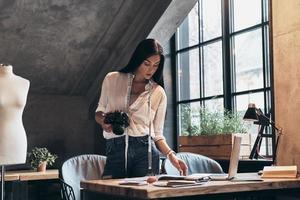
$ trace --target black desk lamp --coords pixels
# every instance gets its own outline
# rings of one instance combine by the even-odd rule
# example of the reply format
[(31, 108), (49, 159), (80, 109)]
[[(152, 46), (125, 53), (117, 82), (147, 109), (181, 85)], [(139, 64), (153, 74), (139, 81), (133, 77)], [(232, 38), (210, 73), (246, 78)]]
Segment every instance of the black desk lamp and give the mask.
[[(276, 164), (276, 156), (279, 139), (279, 138), (282, 133), (282, 129), (276, 126), (274, 122), (261, 111), (261, 109), (256, 108), (255, 104), (251, 103), (250, 103), (246, 112), (243, 118), (244, 120), (253, 121), (255, 125), (256, 124), (260, 125), (260, 128), (256, 139), (250, 154), (249, 158), (251, 159), (255, 158), (256, 159), (258, 158), (261, 144), (262, 140), (263, 137), (272, 138), (272, 144), (273, 160), (273, 164)], [(271, 134), (264, 134), (263, 132), (266, 126), (270, 126), (269, 125), (275, 129), (275, 133), (273, 130)], [(276, 132), (278, 133), (276, 138)]]

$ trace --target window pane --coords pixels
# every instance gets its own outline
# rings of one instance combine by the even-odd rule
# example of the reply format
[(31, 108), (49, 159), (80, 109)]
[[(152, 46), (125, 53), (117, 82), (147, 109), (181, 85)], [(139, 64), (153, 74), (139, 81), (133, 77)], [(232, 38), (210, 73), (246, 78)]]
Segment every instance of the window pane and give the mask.
[(264, 157), (267, 156), (270, 158), (272, 154), (272, 139), (270, 138), (263, 137), (262, 139), (261, 148), (260, 146), (260, 151), (259, 155), (264, 156)]
[(234, 37), (234, 46), (235, 44), (234, 52), (235, 56), (234, 61), (236, 73), (236, 91), (241, 91), (255, 89), (263, 87), (263, 74), (262, 51), (262, 36), (261, 29), (256, 29), (256, 30), (235, 36)]
[(203, 14), (203, 20), (200, 20), (203, 22), (202, 29), (203, 37), (203, 41), (205, 41), (218, 37), (220, 37), (222, 33), (221, 26), (221, 0), (202, 0), (202, 6), (201, 10)]
[(198, 48), (185, 52), (179, 54), (178, 63), (179, 63), (178, 70), (178, 94), (179, 100), (184, 100), (198, 98), (200, 97), (200, 91), (199, 70), (199, 52)]
[(264, 110), (264, 96), (263, 92), (258, 92), (260, 93), (253, 93), (242, 95), (236, 96), (236, 105), (237, 111), (239, 111), (246, 112), (249, 103), (254, 103), (258, 109), (259, 107), (263, 112)]
[(199, 129), (200, 119), (199, 111), (200, 107), (200, 102), (192, 102), (194, 103), (180, 104), (179, 105), (179, 135), (187, 135), (198, 132)]
[(178, 43), (177, 49), (181, 49), (198, 44), (199, 42), (199, 29), (198, 10), (198, 3), (196, 3), (196, 4), (192, 10), (190, 12), (183, 22), (180, 26), (177, 33), (178, 33)]
[(224, 111), (224, 107), (223, 98), (220, 98), (216, 99), (207, 100), (204, 102), (205, 108), (206, 108), (211, 111), (214, 112), (218, 111), (222, 112)]
[(203, 47), (203, 51), (204, 59), (203, 57), (204, 69), (204, 96), (206, 97), (210, 96), (223, 94), (223, 80), (222, 59), (222, 44), (221, 42), (222, 41), (207, 45)]
[[(248, 107), (248, 104), (251, 103), (255, 103), (256, 107), (262, 109), (260, 110), (264, 111), (264, 96), (263, 92), (259, 92), (261, 93), (255, 93), (243, 95), (236, 96), (236, 103), (237, 111), (241, 113), (242, 113), (242, 117), (244, 115)], [(250, 137), (251, 145), (252, 146), (253, 146), (259, 130), (259, 126), (250, 121), (247, 121), (246, 124), (247, 124), (249, 128), (247, 132), (250, 133), (251, 139)], [(265, 144), (265, 141), (264, 140), (261, 146), (261, 151), (262, 149), (265, 154), (266, 147)]]
[(240, 30), (257, 24), (261, 23), (261, 0), (234, 0), (233, 5), (234, 3), (234, 31)]

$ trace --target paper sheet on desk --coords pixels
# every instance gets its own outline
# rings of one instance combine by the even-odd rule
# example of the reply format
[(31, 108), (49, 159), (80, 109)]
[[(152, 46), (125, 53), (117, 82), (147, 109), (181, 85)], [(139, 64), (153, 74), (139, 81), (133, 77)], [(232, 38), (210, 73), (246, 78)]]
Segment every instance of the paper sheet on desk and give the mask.
[(185, 180), (199, 180), (197, 181), (202, 180), (208, 180), (211, 174), (207, 173), (197, 173), (193, 174), (186, 176)]
[(149, 184), (147, 182), (147, 177), (138, 177), (136, 178), (126, 178), (118, 183), (120, 184), (118, 185), (125, 185), (138, 186), (145, 185)]
[(250, 175), (245, 174), (241, 173), (243, 174), (238, 174), (230, 181), (235, 182), (251, 181), (263, 181), (263, 179), (258, 174), (254, 174)]

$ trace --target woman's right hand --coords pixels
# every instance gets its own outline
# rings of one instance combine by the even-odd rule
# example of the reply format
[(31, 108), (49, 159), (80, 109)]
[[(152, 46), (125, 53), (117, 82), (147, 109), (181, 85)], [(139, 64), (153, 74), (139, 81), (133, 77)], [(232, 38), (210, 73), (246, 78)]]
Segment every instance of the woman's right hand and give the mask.
[(106, 132), (112, 132), (112, 126), (111, 124), (107, 124), (104, 122), (105, 116), (106, 114), (103, 112), (100, 111), (96, 113), (95, 120), (101, 125), (102, 129)]
[(101, 123), (102, 129), (106, 132), (112, 132), (112, 125), (111, 124), (107, 124), (103, 122)]

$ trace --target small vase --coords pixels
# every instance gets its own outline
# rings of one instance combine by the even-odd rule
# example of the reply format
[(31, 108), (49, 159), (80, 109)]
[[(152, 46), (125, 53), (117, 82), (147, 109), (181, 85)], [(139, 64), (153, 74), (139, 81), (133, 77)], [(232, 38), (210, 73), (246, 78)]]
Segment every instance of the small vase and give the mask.
[(47, 161), (43, 162), (37, 167), (37, 171), (40, 172), (45, 172), (46, 170), (47, 162), (45, 162)]

